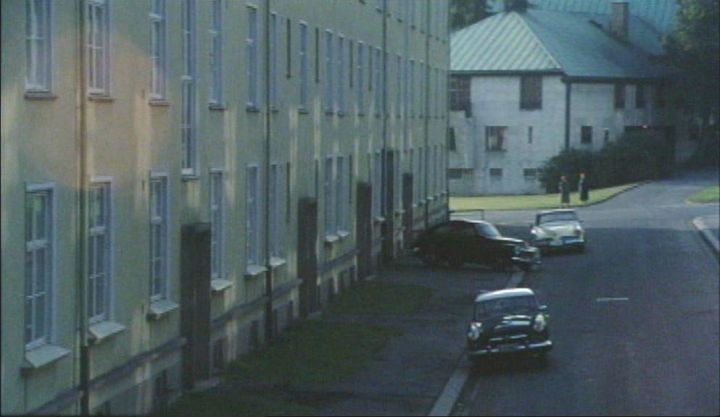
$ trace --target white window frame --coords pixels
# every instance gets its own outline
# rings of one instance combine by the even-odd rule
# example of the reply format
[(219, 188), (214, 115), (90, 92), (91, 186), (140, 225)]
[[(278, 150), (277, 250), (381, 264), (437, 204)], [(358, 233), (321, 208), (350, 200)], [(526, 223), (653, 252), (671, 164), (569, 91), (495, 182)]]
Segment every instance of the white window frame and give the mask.
[(26, 71), (25, 90), (32, 92), (50, 92), (52, 88), (52, 73), (53, 61), (52, 16), (53, 10), (51, 0), (26, 0)]
[[(87, 307), (89, 324), (93, 324), (111, 319), (113, 287), (113, 250), (112, 239), (113, 241), (112, 178), (106, 177), (96, 177), (91, 179), (88, 206), (88, 259), (87, 263), (88, 269), (87, 275), (88, 279), (87, 289), (88, 303)], [(98, 224), (93, 221), (93, 209), (99, 201), (94, 199), (92, 191), (96, 188), (102, 189), (104, 193), (100, 207), (105, 224)], [(103, 253), (103, 265), (96, 265), (97, 258), (92, 255), (97, 254), (101, 249)], [(97, 291), (98, 282), (104, 281), (101, 291)], [(105, 302), (97, 303), (101, 292)], [(103, 245), (98, 245), (99, 237), (103, 237)]]
[(305, 21), (299, 21), (299, 59), (300, 63), (299, 74), (300, 78), (299, 83), (299, 107), (302, 111), (307, 109), (308, 91), (308, 61), (307, 50), (308, 26)]
[(211, 7), (211, 24), (209, 31), (211, 42), (209, 50), (209, 57), (211, 72), (210, 76), (209, 101), (210, 105), (223, 106), (223, 24), (222, 20), (223, 16), (223, 4), (222, 0), (212, 0)]
[(246, 40), (246, 55), (247, 95), (247, 100), (246, 104), (249, 109), (257, 110), (259, 106), (258, 94), (259, 90), (258, 33), (259, 22), (258, 21), (258, 10), (256, 6), (252, 5), (247, 5), (248, 29)]
[[(86, 65), (88, 86), (88, 93), (91, 95), (110, 96), (110, 36), (111, 32), (110, 27), (110, 0), (87, 0), (86, 4), (87, 34), (87, 43), (85, 46), (87, 49)], [(103, 54), (99, 59), (98, 54)], [(100, 13), (99, 17), (96, 13)]]
[[(151, 302), (162, 300), (168, 298), (169, 264), (168, 260), (169, 252), (169, 198), (168, 175), (165, 173), (151, 173), (149, 184), (149, 238), (150, 246), (149, 250), (150, 272), (150, 298)], [(155, 235), (155, 230), (158, 230), (157, 237), (158, 235), (162, 241), (156, 252), (154, 237)], [(160, 262), (159, 275), (154, 267), (154, 262)], [(157, 184), (159, 194), (154, 196)], [(159, 205), (154, 204), (160, 201)], [(160, 200), (156, 200), (159, 196)]]
[(338, 33), (337, 38), (337, 54), (336, 58), (337, 64), (337, 69), (336, 92), (335, 101), (338, 114), (343, 114), (345, 110), (345, 59), (344, 55), (345, 47), (345, 39), (342, 33)]
[(270, 191), (269, 196), (270, 200), (269, 204), (270, 214), (270, 253), (273, 258), (284, 258), (285, 250), (285, 223), (282, 219), (283, 207), (286, 203), (285, 170), (286, 165), (284, 163), (274, 162), (271, 164), (270, 177)]
[(325, 86), (324, 105), (325, 111), (328, 115), (333, 112), (333, 96), (334, 92), (333, 85), (333, 31), (329, 30), (325, 30)]
[(325, 157), (324, 176), (324, 217), (325, 235), (333, 235), (336, 231), (335, 212), (335, 191), (334, 182), (336, 182), (333, 156), (329, 155)]
[(210, 209), (211, 231), (211, 280), (218, 280), (224, 279), (225, 275), (224, 261), (225, 253), (225, 178), (223, 169), (210, 169)]
[[(25, 349), (30, 350), (51, 342), (53, 332), (54, 294), (55, 258), (54, 254), (55, 240), (55, 187), (53, 183), (46, 183), (42, 184), (27, 184), (25, 192), (26, 217), (25, 222), (25, 262), (24, 321), (24, 335)], [(45, 230), (42, 238), (34, 238), (37, 225), (32, 218), (27, 218), (29, 214), (33, 214), (30, 205), (30, 200), (35, 195), (44, 195), (45, 204), (44, 211)], [(45, 251), (45, 258), (44, 291), (36, 291), (37, 283), (35, 264), (36, 255), (39, 251)], [(35, 316), (37, 312), (37, 301), (40, 297), (44, 297), (43, 317), (38, 321)], [(42, 324), (42, 331), (38, 331), (38, 324), (41, 320)]]
[(358, 49), (357, 56), (357, 75), (356, 82), (357, 98), (357, 102), (358, 114), (363, 115), (365, 111), (365, 102), (364, 63), (365, 44), (361, 41), (358, 41), (357, 44)]
[(278, 110), (278, 93), (277, 95), (278, 77), (277, 53), (278, 45), (278, 14), (275, 12), (271, 12), (270, 17), (269, 62), (269, 102), (271, 110)]
[(167, 17), (166, 10), (166, 0), (151, 0), (151, 9), (149, 15), (151, 33), (150, 46), (151, 74), (150, 100), (160, 100), (165, 99), (166, 95), (167, 65), (167, 40), (166, 23)]
[(246, 244), (247, 266), (261, 266), (262, 260), (260, 234), (261, 223), (260, 208), (260, 185), (261, 181), (260, 174), (260, 170), (258, 164), (249, 164), (246, 173)]
[(195, 105), (196, 101), (196, 79), (195, 56), (196, 34), (196, 7), (195, 0), (182, 0), (181, 32), (183, 47), (183, 73), (181, 77), (181, 92), (182, 96), (181, 117), (182, 170), (182, 176), (194, 176), (197, 171), (197, 126)]

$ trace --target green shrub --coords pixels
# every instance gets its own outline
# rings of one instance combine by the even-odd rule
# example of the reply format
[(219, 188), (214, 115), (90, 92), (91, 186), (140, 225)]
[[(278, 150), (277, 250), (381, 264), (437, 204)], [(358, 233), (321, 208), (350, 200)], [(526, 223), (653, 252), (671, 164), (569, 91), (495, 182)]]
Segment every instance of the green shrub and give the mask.
[(594, 152), (585, 150), (572, 149), (566, 150), (545, 162), (541, 169), (540, 180), (547, 192), (558, 192), (557, 186), (561, 176), (565, 175), (574, 191), (577, 184), (579, 173), (584, 172), (587, 176), (586, 181), (591, 189), (607, 187), (639, 181), (664, 177), (672, 171), (673, 161), (673, 149), (662, 132), (656, 132), (649, 130), (623, 134), (618, 140), (608, 143), (602, 150)]

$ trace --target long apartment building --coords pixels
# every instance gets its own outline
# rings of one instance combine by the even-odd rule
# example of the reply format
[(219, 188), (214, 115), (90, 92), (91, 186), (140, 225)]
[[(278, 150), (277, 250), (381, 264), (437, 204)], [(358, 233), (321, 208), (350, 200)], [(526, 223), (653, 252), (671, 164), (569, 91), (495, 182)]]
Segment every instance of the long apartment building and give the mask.
[(2, 0), (2, 208), (2, 414), (76, 413), (134, 414), (159, 409), (239, 355), (272, 339), (294, 320), (320, 310), (328, 299), (404, 251), (413, 233), (447, 217), (446, 161), (448, 41), (446, 0), (63, 0)]

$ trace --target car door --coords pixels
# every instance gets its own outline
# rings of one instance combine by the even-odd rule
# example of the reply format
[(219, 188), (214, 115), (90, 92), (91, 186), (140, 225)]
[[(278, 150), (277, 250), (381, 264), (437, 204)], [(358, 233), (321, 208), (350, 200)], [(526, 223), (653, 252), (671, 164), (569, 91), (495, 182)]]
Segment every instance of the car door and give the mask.
[(482, 236), (479, 235), (473, 223), (467, 223), (463, 222), (457, 224), (454, 231), (455, 239), (455, 246), (453, 255), (456, 256), (464, 262), (481, 262), (484, 242)]
[(478, 255), (478, 262), (488, 265), (492, 265), (496, 263), (498, 256), (501, 256), (502, 249), (497, 240), (490, 236), (486, 235), (486, 233), (483, 224), (476, 224), (475, 228), (477, 235), (477, 241), (475, 245), (476, 251)]

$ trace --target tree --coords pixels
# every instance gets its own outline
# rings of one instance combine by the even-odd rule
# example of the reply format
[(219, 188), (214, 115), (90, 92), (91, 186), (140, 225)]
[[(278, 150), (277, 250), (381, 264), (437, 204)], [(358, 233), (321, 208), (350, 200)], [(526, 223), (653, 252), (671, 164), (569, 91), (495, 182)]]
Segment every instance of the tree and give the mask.
[[(681, 71), (676, 80), (675, 97), (680, 104), (700, 119), (700, 144), (698, 150), (700, 154), (711, 154), (718, 145), (717, 125), (720, 96), (720, 2), (716, 0), (679, 0), (679, 7), (675, 29), (668, 36), (666, 46), (671, 62)], [(715, 124), (714, 129), (710, 129), (709, 122), (711, 117)]]
[(450, 5), (450, 22), (451, 30), (456, 30), (472, 24), (490, 15), (488, 0), (451, 0)]

